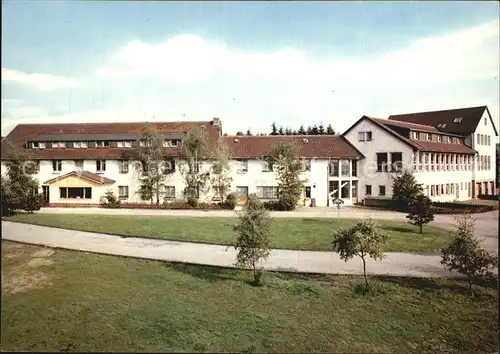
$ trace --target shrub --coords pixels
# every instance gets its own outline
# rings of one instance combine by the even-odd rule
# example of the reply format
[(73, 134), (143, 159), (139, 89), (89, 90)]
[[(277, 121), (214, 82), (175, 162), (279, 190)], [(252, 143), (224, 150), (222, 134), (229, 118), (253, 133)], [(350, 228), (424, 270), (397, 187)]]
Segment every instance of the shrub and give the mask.
[(193, 208), (197, 208), (199, 203), (197, 198), (193, 197), (194, 196), (189, 196), (187, 200), (187, 204)]
[(480, 241), (474, 235), (475, 224), (468, 211), (457, 218), (458, 225), (453, 239), (448, 246), (442, 249), (442, 257), (441, 264), (450, 271), (454, 271), (467, 276), (470, 294), (473, 295), (472, 284), (473, 280), (486, 277), (493, 276), (490, 270), (498, 265), (498, 257), (481, 248)]
[(107, 190), (104, 195), (101, 199), (101, 203), (104, 207), (111, 208), (115, 208), (119, 206), (120, 204), (120, 200), (117, 198), (112, 190)]
[(234, 210), (234, 209), (236, 205), (236, 197), (235, 193), (230, 193), (226, 198), (224, 202), (222, 202), (219, 204), (223, 209)]
[(40, 210), (40, 209), (43, 204), (43, 196), (41, 195), (35, 195), (31, 194), (26, 197), (26, 198), (23, 203), (23, 209), (29, 213)]

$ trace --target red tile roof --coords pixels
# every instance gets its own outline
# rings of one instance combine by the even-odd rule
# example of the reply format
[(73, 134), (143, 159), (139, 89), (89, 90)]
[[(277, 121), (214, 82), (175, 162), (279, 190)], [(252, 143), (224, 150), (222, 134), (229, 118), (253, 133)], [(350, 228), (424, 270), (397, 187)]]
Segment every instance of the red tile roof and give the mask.
[(387, 126), (392, 126), (404, 128), (411, 130), (427, 132), (434, 133), (440, 133), (440, 131), (436, 128), (432, 126), (425, 125), (405, 122), (396, 121), (392, 120), (377, 118), (372, 118), (372, 120), (374, 120), (378, 122)]
[[(221, 132), (221, 126), (213, 123), (212, 121), (204, 121), (202, 122), (160, 122), (100, 123), (46, 124), (21, 124), (16, 126), (1, 142), (1, 157), (5, 159), (8, 153), (14, 148), (29, 152), (32, 159), (83, 159), (102, 158), (115, 159), (124, 158), (131, 155), (134, 149), (126, 148), (98, 148), (76, 149), (67, 148), (65, 149), (25, 149), (25, 143), (33, 139), (42, 134), (121, 134), (140, 133), (141, 129), (146, 125), (151, 125), (161, 133), (184, 133), (196, 126), (203, 128), (212, 143), (217, 140)], [(180, 156), (182, 148), (165, 148), (165, 154), (169, 156)]]
[[(486, 109), (490, 117), (491, 117), (487, 106), (477, 106), (479, 107), (474, 107), (425, 112), (391, 115), (388, 120), (392, 120), (413, 123), (436, 127), (442, 132), (454, 134), (467, 135), (474, 132), (482, 117)], [(454, 118), (458, 118), (459, 117), (463, 118), (460, 123), (453, 123)], [(491, 120), (496, 134), (498, 135), (494, 122)], [(437, 126), (441, 124), (446, 124), (445, 128)]]
[(71, 176), (77, 176), (77, 177), (90, 180), (95, 183), (103, 185), (106, 184), (111, 184), (115, 183), (115, 181), (110, 179), (88, 171), (82, 171), (80, 172), (74, 171), (71, 172), (49, 180), (43, 183), (44, 184), (50, 184), (57, 181), (65, 178)]
[(358, 159), (363, 158), (362, 154), (344, 138), (339, 136), (303, 136), (299, 135), (291, 136), (223, 136), (222, 138), (228, 147), (232, 158), (249, 158), (268, 157), (279, 144), (292, 144), (296, 149), (299, 157), (308, 158), (331, 158)]

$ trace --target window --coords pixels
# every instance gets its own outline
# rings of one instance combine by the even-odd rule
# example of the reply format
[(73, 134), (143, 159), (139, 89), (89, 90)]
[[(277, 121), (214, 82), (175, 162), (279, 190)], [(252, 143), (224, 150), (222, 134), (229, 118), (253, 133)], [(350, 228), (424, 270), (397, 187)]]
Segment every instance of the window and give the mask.
[(175, 186), (165, 186), (165, 198), (170, 199), (175, 199)]
[(258, 186), (257, 189), (257, 195), (259, 198), (266, 199), (277, 199), (278, 195), (278, 187), (272, 186)]
[(391, 170), (394, 171), (398, 171), (396, 172), (402, 171), (403, 167), (402, 157), (402, 153), (400, 152), (392, 152), (390, 153), (391, 157)]
[(484, 121), (484, 125), (487, 125), (487, 119), (485, 116)]
[(357, 189), (358, 181), (351, 181), (351, 198), (356, 199), (357, 197)]
[(441, 184), (441, 193), (439, 194), (444, 195), (445, 193), (445, 185), (443, 184)]
[(127, 160), (119, 160), (119, 173), (128, 173), (129, 171), (129, 161)]
[(488, 134), (487, 139), (486, 145), (490, 146), (491, 145), (490, 142), (490, 137)]
[(372, 141), (372, 133), (371, 131), (367, 131), (365, 132), (359, 132), (358, 135), (358, 140), (362, 142), (365, 141)]
[(106, 161), (104, 160), (97, 160), (96, 163), (96, 168), (97, 172), (104, 172), (106, 169)]
[(459, 169), (459, 156), (455, 154), (452, 156), (454, 156), (455, 166), (455, 170), (458, 171)]
[(176, 139), (174, 140), (168, 139), (163, 141), (163, 146), (166, 147), (179, 147), (181, 145), (181, 141)]
[(52, 162), (53, 172), (61, 172), (62, 168), (62, 160), (53, 160)]
[(346, 199), (344, 198), (349, 198), (350, 181), (342, 181), (341, 184), (341, 198)]
[(431, 185), (431, 190), (430, 188), (431, 194), (431, 196), (435, 196), (435, 185)]
[(461, 182), (460, 185), (460, 190), (463, 190), (463, 182)]
[(96, 147), (109, 147), (109, 141), (97, 141), (96, 143)]
[(123, 148), (124, 146), (124, 142), (122, 141), (118, 141), (117, 144), (118, 149), (119, 148)]
[(305, 198), (311, 198), (311, 187), (309, 186), (307, 187), (305, 187)]
[(370, 196), (372, 195), (372, 190), (371, 185), (365, 185), (365, 195)]
[(460, 123), (462, 121), (462, 117), (455, 117), (453, 121), (453, 123)]
[(304, 159), (306, 160), (302, 160), (302, 170), (305, 171), (311, 171), (311, 160), (309, 159)]
[(64, 187), (60, 187), (60, 199), (91, 199), (92, 197), (92, 192), (91, 188), (84, 188)]
[(33, 148), (44, 149), (46, 146), (45, 142), (33, 142), (32, 145)]
[(444, 143), (448, 143), (449, 141), (449, 137), (447, 136), (443, 136), (443, 141)]
[(80, 172), (83, 171), (84, 161), (82, 160), (75, 160), (75, 170)]
[(440, 135), (437, 136), (437, 141), (440, 142), (442, 142), (442, 136)]
[(351, 160), (352, 168), (351, 173), (352, 171), (352, 177), (357, 177), (357, 160)]
[[(175, 173), (175, 160), (171, 159), (166, 159), (168, 160), (164, 160), (163, 171), (163, 173), (164, 175), (173, 173), (174, 171)], [(221, 167), (219, 166), (218, 165), (219, 169), (218, 173), (220, 174), (221, 172)], [(214, 173), (216, 172), (215, 170)]]
[(139, 144), (141, 148), (142, 147), (150, 147), (152, 146), (152, 142), (148, 140), (149, 141), (143, 140), (141, 140)]
[(246, 160), (238, 160), (239, 166), (237, 172), (238, 173), (244, 173), (248, 172), (248, 161)]
[(339, 160), (331, 160), (329, 163), (329, 176), (338, 177), (339, 175)]
[(477, 134), (476, 138), (478, 146), (480, 143), (480, 134)]
[[(262, 172), (271, 172), (273, 169), (272, 163), (269, 161), (262, 161)], [(304, 168), (303, 169), (304, 171)]]
[(128, 199), (129, 195), (129, 187), (127, 186), (118, 186), (118, 197), (121, 199)]
[(125, 148), (131, 148), (132, 146), (132, 141), (125, 141), (124, 144)]
[(433, 171), (434, 171), (435, 167), (435, 155), (437, 154), (431, 153), (430, 154), (430, 170)]
[(386, 187), (381, 185), (379, 187), (379, 196), (385, 196), (386, 194)]
[(418, 132), (413, 132), (413, 139), (415, 140), (419, 140), (420, 138), (420, 133)]
[(446, 194), (450, 194), (450, 184), (446, 184), (445, 190), (446, 192)]
[(419, 152), (421, 153), (418, 153), (418, 169), (420, 172), (423, 168), (423, 157), (424, 153), (423, 152)]
[(87, 148), (88, 146), (87, 142), (81, 142), (81, 148)]
[(341, 163), (341, 176), (344, 177), (349, 177), (350, 169), (350, 161), (348, 160), (342, 160)]
[(487, 170), (490, 170), (491, 168), (491, 156), (487, 156)]
[(52, 148), (65, 148), (66, 145), (65, 142), (53, 142), (52, 144)]
[(377, 153), (377, 171), (380, 172), (386, 172), (387, 170), (387, 160), (388, 154), (386, 153)]

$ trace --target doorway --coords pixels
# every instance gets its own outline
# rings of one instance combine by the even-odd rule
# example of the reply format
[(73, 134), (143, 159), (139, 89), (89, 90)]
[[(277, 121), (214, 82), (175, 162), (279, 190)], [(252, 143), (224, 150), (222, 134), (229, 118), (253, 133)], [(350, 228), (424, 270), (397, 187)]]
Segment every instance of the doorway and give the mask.
[(48, 204), (50, 201), (50, 196), (49, 192), (50, 190), (49, 186), (42, 186), (43, 196), (43, 200), (45, 204)]
[(236, 203), (239, 205), (246, 205), (248, 200), (248, 186), (237, 186), (236, 189)]

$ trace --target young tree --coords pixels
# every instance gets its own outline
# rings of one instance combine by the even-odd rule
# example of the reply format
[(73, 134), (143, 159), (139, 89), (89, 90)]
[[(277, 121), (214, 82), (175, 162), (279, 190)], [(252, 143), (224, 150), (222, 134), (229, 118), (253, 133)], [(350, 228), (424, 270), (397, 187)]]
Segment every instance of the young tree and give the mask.
[(278, 185), (278, 201), (284, 210), (294, 210), (302, 194), (303, 185), (305, 181), (300, 178), (300, 174), (302, 173), (302, 164), (297, 158), (295, 150), (293, 146), (288, 144), (283, 144), (276, 147), (273, 151), (270, 159), (278, 176), (277, 175)]
[(272, 124), (271, 131), (270, 135), (278, 135), (277, 126), (276, 128), (276, 124), (274, 121)]
[(325, 135), (325, 128), (322, 122), (320, 122), (320, 125), (318, 127), (318, 135)]
[(301, 135), (306, 135), (307, 132), (306, 131), (304, 127), (304, 125), (301, 125), (298, 131), (298, 134)]
[(161, 196), (164, 194), (165, 183), (167, 176), (173, 172), (169, 168), (165, 168), (166, 163), (163, 145), (163, 140), (157, 130), (151, 125), (147, 125), (141, 129), (136, 156), (142, 165), (135, 165), (138, 171), (140, 184), (138, 192), (143, 200), (150, 200), (152, 204), (155, 197), (156, 199), (156, 204), (159, 205)]
[(229, 161), (230, 156), (229, 153), (228, 148), (221, 138), (219, 140), (216, 147), (213, 152), (212, 156), (213, 162), (211, 169), (211, 177), (210, 182), (213, 190), (218, 192), (221, 198), (221, 202), (224, 202), (226, 197), (230, 192), (232, 179), (229, 175), (230, 170)]
[(431, 199), (424, 195), (418, 195), (415, 200), (411, 201), (409, 206), (410, 212), (406, 217), (411, 221), (408, 221), (412, 224), (420, 227), (420, 234), (422, 234), (422, 229), (424, 225), (434, 220), (434, 214), (431, 208)]
[(17, 210), (24, 210), (30, 213), (41, 208), (43, 196), (37, 194), (39, 186), (38, 181), (32, 177), (31, 173), (34, 172), (34, 167), (35, 163), (31, 161), (29, 155), (16, 151), (14, 148), (7, 156), (5, 161), (6, 169), (6, 174), (1, 178), (2, 192), (2, 212), (8, 215)]
[(183, 174), (186, 187), (185, 186), (184, 194), (190, 202), (198, 202), (199, 196), (200, 193), (205, 191), (210, 175), (209, 171), (203, 171), (200, 167), (201, 161), (209, 157), (211, 147), (209, 146), (208, 139), (204, 131), (200, 127), (195, 127), (188, 131), (184, 139), (183, 146), (183, 157), (184, 163), (180, 172)]
[(285, 132), (283, 127), (281, 125), (278, 130), (278, 134), (281, 135), (285, 135)]
[(356, 256), (361, 257), (363, 264), (363, 273), (366, 285), (369, 286), (366, 271), (366, 257), (370, 257), (375, 260), (380, 260), (384, 258), (382, 247), (388, 239), (388, 235), (382, 232), (376, 223), (370, 218), (357, 223), (351, 228), (336, 230), (333, 235), (333, 250), (339, 254), (341, 259), (342, 259), (346, 262)]
[(405, 169), (402, 174), (398, 175), (393, 178), (393, 194), (392, 198), (397, 204), (398, 208), (404, 211), (408, 211), (410, 203), (418, 197), (416, 196), (423, 195), (423, 189), (421, 184), (417, 183), (415, 177), (411, 171), (407, 169)]
[(456, 218), (457, 223), (457, 228), (453, 239), (446, 247), (442, 249), (442, 257), (441, 264), (450, 271), (454, 271), (467, 276), (470, 294), (473, 295), (472, 284), (475, 279), (492, 276), (491, 270), (498, 266), (498, 257), (482, 248), (479, 240), (473, 236), (475, 227), (474, 222), (469, 213), (465, 212), (460, 216)]
[(335, 132), (331, 125), (332, 124), (328, 124), (327, 128), (326, 129), (326, 134), (329, 135), (335, 135)]
[(262, 269), (258, 266), (259, 262), (266, 259), (269, 255), (270, 235), (270, 227), (271, 219), (268, 212), (264, 207), (262, 203), (255, 194), (250, 194), (248, 198), (248, 203), (246, 208), (239, 213), (239, 223), (233, 228), (238, 234), (234, 247), (238, 252), (235, 265), (251, 269), (253, 272), (255, 285), (262, 285)]

